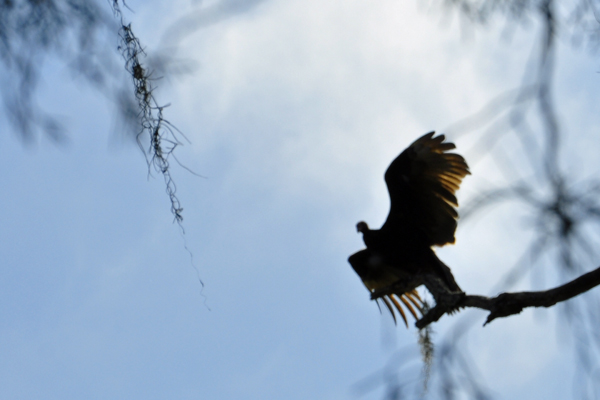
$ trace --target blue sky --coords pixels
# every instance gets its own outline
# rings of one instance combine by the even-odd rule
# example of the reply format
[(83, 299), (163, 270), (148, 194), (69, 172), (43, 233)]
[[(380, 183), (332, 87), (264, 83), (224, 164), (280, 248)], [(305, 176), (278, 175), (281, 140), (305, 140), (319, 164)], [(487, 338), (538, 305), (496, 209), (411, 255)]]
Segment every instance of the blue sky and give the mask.
[[(407, 347), (407, 360), (417, 356), (416, 329), (395, 328), (388, 315), (381, 315), (345, 259), (364, 245), (354, 226), (361, 219), (377, 227), (387, 216), (388, 200), (382, 174), (391, 160), (415, 138), (430, 130), (442, 131), (506, 90), (518, 87), (533, 42), (531, 30), (518, 30), (513, 40), (502, 40), (501, 24), (466, 32), (435, 8), (418, 7), (416, 2), (367, 1), (264, 0), (251, 3), (217, 0), (205, 3), (204, 27), (180, 42), (179, 55), (196, 61), (195, 74), (160, 83), (159, 99), (172, 104), (165, 114), (192, 142), (177, 153), (183, 164), (207, 178), (198, 178), (175, 166), (173, 170), (184, 212), (185, 238), (173, 222), (161, 177), (147, 178), (147, 166), (137, 146), (116, 140), (110, 106), (92, 90), (71, 81), (67, 67), (52, 66), (41, 87), (39, 102), (52, 112), (64, 116), (71, 139), (66, 146), (54, 146), (44, 137), (34, 146), (24, 146), (11, 134), (2, 135), (3, 199), (0, 251), (5, 261), (0, 278), (0, 389), (5, 399), (312, 399), (381, 398), (381, 387), (358, 397), (352, 386), (382, 368), (395, 349)], [(554, 311), (529, 312), (472, 331), (468, 345), (484, 379), (498, 398), (537, 398), (562, 399), (569, 396), (574, 363), (567, 335), (556, 335)], [(438, 251), (466, 292), (486, 294), (517, 258), (530, 236), (518, 213), (504, 209), (459, 228), (456, 245)], [(565, 50), (558, 81), (564, 127), (582, 134), (564, 145), (565, 151), (580, 155), (570, 169), (592, 173), (596, 171), (594, 127), (599, 123), (592, 96), (598, 92), (597, 67), (592, 58)], [(134, 29), (150, 51), (160, 46), (161, 33), (189, 7), (186, 1), (167, 7), (148, 2), (129, 2)], [(475, 164), (458, 197), (462, 203), (502, 177), (486, 158)], [(475, 158), (471, 136), (456, 137), (459, 153)], [(435, 328), (439, 338), (466, 311), (442, 320)], [(420, 367), (416, 362), (407, 372), (416, 378)], [(202, 293), (194, 265), (206, 285)], [(485, 313), (472, 312), (483, 324)], [(193, 252), (193, 266), (184, 244)]]

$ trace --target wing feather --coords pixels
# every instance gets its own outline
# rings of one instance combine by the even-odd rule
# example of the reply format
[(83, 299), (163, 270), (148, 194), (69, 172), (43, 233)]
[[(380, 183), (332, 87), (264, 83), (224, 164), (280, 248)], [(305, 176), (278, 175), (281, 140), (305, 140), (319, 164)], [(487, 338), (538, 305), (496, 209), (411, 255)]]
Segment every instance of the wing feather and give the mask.
[(430, 245), (442, 246), (455, 241), (454, 236), (458, 214), (455, 207), (459, 207), (455, 193), (459, 188), (463, 178), (470, 173), (467, 163), (461, 155), (447, 152), (455, 148), (455, 144), (445, 141), (445, 135), (434, 136), (435, 132), (429, 132), (415, 141), (392, 162), (385, 174), (385, 179), (390, 196), (391, 203), (390, 212), (382, 230), (388, 229), (397, 232), (405, 232), (410, 235), (420, 231)]
[[(416, 292), (416, 290), (410, 293), (406, 293), (405, 295), (414, 306), (418, 309), (421, 314), (422, 315), (423, 315), (422, 306), (422, 302), (418, 302), (420, 301), (420, 298)], [(415, 298), (414, 294), (416, 294), (416, 300)], [(417, 301), (418, 298), (419, 301)]]
[(401, 306), (393, 295), (389, 295), (388, 297), (392, 300), (393, 303), (400, 314), (407, 328), (408, 328), (408, 323), (405, 312), (403, 311), (402, 306)]
[(400, 299), (404, 305), (408, 308), (411, 314), (412, 314), (416, 321), (420, 320), (419, 319), (416, 312), (415, 311), (411, 304), (407, 301), (405, 297), (401, 297)]
[(381, 297), (381, 299), (391, 314), (393, 318), (395, 325), (397, 325), (397, 322), (395, 314), (393, 309), (386, 297)]

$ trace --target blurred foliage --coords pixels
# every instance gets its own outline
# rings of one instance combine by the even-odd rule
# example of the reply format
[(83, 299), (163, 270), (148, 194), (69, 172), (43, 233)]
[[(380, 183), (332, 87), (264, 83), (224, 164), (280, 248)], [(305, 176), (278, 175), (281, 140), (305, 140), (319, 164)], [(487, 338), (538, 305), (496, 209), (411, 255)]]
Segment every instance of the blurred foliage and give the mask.
[(24, 141), (32, 141), (40, 130), (56, 141), (66, 140), (65, 130), (60, 121), (47, 113), (36, 102), (35, 93), (48, 58), (62, 60), (75, 72), (97, 87), (104, 88), (118, 64), (113, 63), (117, 60), (106, 39), (116, 34), (118, 27), (107, 7), (94, 0), (3, 0), (0, 4), (0, 65), (4, 70), (2, 76), (2, 99), (8, 120), (15, 131)]

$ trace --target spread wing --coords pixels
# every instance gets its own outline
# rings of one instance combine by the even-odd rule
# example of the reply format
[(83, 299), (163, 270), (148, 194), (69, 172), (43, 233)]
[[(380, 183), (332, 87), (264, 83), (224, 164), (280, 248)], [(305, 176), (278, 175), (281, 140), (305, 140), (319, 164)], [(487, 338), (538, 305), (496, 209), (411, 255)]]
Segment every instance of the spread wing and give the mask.
[[(348, 260), (351, 265), (369, 291), (372, 292), (378, 289), (388, 287), (403, 277), (401, 269), (392, 266), (385, 263), (382, 258), (373, 253), (369, 249), (364, 249), (350, 256)], [(380, 299), (396, 321), (395, 308), (408, 328), (408, 323), (405, 312), (402, 305), (412, 314), (416, 321), (419, 319), (415, 308), (422, 314), (422, 301), (417, 291), (413, 290), (406, 293), (395, 293), (377, 299), (378, 308)]]
[(465, 176), (470, 173), (466, 162), (462, 156), (447, 152), (455, 148), (454, 143), (444, 142), (445, 135), (434, 136), (435, 132), (430, 132), (415, 141), (392, 162), (384, 175), (390, 196), (391, 206), (389, 216), (380, 230), (390, 232), (396, 232), (402, 235), (418, 235), (426, 240), (430, 246), (434, 245), (441, 246), (455, 241), (454, 235), (456, 228), (458, 215), (455, 208), (458, 204), (455, 194)]

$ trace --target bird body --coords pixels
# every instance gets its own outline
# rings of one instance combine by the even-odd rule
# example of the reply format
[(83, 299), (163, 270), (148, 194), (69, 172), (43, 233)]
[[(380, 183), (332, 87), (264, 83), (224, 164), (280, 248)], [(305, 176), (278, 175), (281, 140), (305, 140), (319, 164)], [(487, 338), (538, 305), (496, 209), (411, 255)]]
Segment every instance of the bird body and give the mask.
[[(363, 220), (357, 224), (357, 230), (363, 234), (363, 239), (367, 249), (350, 256), (349, 261), (367, 288), (371, 291), (392, 285), (395, 281), (408, 278), (417, 274), (432, 274), (438, 277), (450, 291), (461, 291), (450, 270), (436, 255), (432, 247), (454, 243), (458, 214), (455, 208), (458, 204), (455, 194), (465, 176), (470, 173), (466, 162), (461, 155), (447, 152), (455, 148), (455, 144), (446, 142), (444, 135), (435, 136), (433, 131), (419, 138), (392, 161), (384, 175), (390, 198), (390, 211), (386, 220), (380, 229), (372, 230)], [(401, 296), (407, 294), (395, 294)]]
[(416, 231), (414, 235), (407, 235), (404, 229), (395, 230), (389, 229), (372, 230), (370, 229), (362, 231), (363, 235), (363, 240), (368, 249), (377, 254), (388, 264), (393, 266), (411, 276), (419, 273), (424, 274), (433, 274), (440, 277), (450, 291), (461, 291), (450, 270), (437, 256), (434, 250), (427, 243), (424, 239), (423, 235)]

